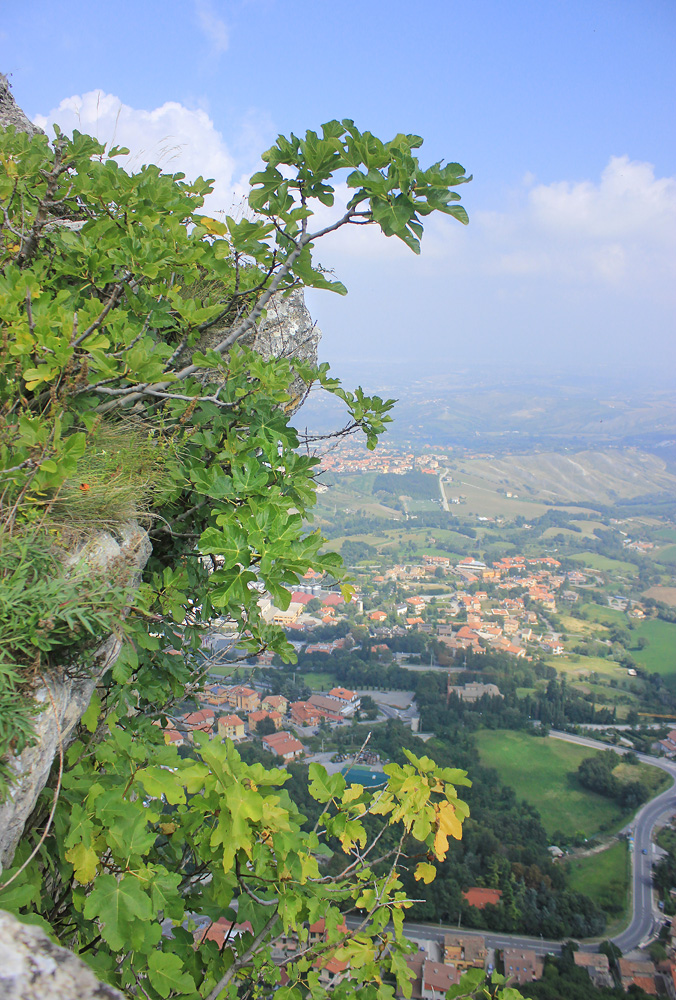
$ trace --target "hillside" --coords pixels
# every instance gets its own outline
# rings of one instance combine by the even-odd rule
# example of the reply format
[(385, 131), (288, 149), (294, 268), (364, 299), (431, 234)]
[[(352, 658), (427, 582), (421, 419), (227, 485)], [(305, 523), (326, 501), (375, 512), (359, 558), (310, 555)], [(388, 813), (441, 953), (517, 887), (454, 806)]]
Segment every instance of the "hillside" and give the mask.
[(458, 462), (456, 475), (461, 482), (464, 475), (474, 484), (498, 491), (509, 491), (536, 501), (589, 501), (604, 503), (653, 493), (676, 492), (676, 475), (668, 471), (665, 462), (657, 456), (633, 449), (584, 451), (573, 454), (548, 452), (525, 455), (513, 455), (499, 459), (475, 459)]

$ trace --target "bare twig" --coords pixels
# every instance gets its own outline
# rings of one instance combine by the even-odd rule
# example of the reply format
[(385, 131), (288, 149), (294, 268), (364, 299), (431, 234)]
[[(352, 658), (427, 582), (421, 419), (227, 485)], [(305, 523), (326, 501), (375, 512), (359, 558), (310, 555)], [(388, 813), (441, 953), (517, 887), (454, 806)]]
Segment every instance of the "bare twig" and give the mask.
[(99, 328), (110, 311), (118, 301), (125, 285), (129, 282), (132, 277), (131, 273), (127, 272), (122, 279), (116, 283), (110, 296), (105, 306), (95, 321), (78, 337), (71, 342), (71, 346), (78, 347), (93, 333)]

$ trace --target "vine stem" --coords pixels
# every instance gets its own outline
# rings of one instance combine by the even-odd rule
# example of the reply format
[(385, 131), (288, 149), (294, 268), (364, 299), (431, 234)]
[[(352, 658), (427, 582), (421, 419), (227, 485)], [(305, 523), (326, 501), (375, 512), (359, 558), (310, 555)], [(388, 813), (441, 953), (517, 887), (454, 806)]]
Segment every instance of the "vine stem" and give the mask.
[(57, 731), (59, 751), (59, 768), (57, 781), (50, 813), (44, 830), (37, 844), (27, 859), (15, 873), (4, 883), (0, 887), (0, 891), (7, 888), (27, 866), (31, 862), (46, 839), (54, 817), (60, 791), (63, 773), (64, 758), (62, 733), (55, 701), (50, 688), (42, 674), (38, 673), (49, 695), (54, 715)]

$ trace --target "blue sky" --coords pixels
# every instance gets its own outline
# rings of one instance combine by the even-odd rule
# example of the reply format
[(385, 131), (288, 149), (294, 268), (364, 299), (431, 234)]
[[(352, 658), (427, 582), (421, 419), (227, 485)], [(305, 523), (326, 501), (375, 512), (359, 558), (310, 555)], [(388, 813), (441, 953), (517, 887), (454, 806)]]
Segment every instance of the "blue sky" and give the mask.
[(450, 220), (432, 223), (420, 259), (383, 238), (339, 238), (318, 254), (350, 287), (348, 298), (312, 294), (312, 310), (324, 332), (323, 356), (334, 363), (429, 360), (430, 366), (494, 362), (508, 370), (573, 361), (589, 371), (609, 360), (653, 376), (675, 370), (676, 267), (676, 7), (671, 0), (539, 0), (401, 3), (274, 0), (84, 3), (27, 2), (4, 9), (0, 29), (0, 68), (9, 74), (16, 98), (29, 115), (128, 143), (139, 160), (158, 159), (169, 167), (218, 177), (217, 207), (227, 208), (243, 192), (258, 155), (279, 132), (302, 131), (333, 117), (349, 117), (384, 138), (397, 131), (414, 131), (425, 137), (421, 159), (459, 159), (476, 179), (461, 192), (472, 222), (467, 230)]

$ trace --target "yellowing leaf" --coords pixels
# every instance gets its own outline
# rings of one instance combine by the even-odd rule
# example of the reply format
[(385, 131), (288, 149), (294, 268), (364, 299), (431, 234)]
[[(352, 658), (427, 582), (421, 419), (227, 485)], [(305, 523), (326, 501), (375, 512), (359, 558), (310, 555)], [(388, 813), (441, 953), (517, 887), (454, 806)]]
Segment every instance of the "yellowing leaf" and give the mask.
[(459, 840), (462, 836), (462, 825), (456, 815), (455, 810), (449, 802), (445, 801), (435, 806), (436, 821), (437, 829), (434, 840), (434, 850), (438, 860), (443, 861), (448, 850), (448, 834)]
[(224, 236), (227, 232), (227, 226), (223, 223), (209, 217), (203, 216), (196, 216), (196, 222), (203, 227), (206, 231), (212, 235)]
[(448, 801), (444, 801), (434, 808), (437, 815), (437, 821), (441, 830), (459, 840), (462, 836), (462, 825), (456, 815), (454, 807)]
[(92, 881), (96, 873), (97, 866), (99, 859), (95, 851), (80, 842), (65, 852), (66, 859), (73, 865), (75, 877), (80, 884), (87, 884)]
[(346, 790), (343, 796), (343, 804), (347, 804), (359, 798), (363, 793), (363, 785), (356, 783), (354, 783)]
[(414, 875), (414, 878), (418, 881), (422, 881), (426, 884), (430, 884), (435, 879), (436, 873), (434, 866), (426, 862), (422, 862), (417, 865)]

